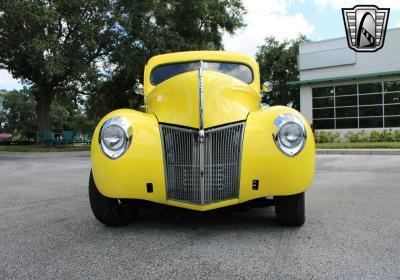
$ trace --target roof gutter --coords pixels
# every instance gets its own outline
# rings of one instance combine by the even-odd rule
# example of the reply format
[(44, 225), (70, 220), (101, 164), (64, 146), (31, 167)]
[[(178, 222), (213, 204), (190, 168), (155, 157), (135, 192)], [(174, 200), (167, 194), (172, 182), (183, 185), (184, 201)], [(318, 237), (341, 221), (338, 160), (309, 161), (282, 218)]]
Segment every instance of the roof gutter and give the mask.
[(374, 78), (380, 78), (394, 76), (400, 76), (400, 69), (399, 71), (395, 71), (383, 72), (373, 73), (358, 75), (353, 75), (337, 77), (333, 77), (320, 79), (308, 80), (293, 81), (287, 82), (288, 87), (289, 86), (295, 86), (310, 85), (326, 83), (339, 82), (349, 81), (362, 80)]

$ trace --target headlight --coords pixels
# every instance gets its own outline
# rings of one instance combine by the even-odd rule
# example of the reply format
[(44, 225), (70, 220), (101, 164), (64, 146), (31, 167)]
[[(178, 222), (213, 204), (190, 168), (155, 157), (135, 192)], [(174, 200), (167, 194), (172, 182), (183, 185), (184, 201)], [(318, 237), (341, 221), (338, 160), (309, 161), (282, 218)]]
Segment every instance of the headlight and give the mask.
[(105, 122), (102, 126), (99, 139), (100, 145), (104, 153), (109, 157), (113, 159), (116, 159), (123, 155), (129, 147), (132, 140), (132, 128), (130, 122), (126, 119), (122, 117), (112, 117)]
[(273, 134), (274, 141), (278, 148), (284, 153), (289, 156), (294, 156), (300, 152), (303, 148), (305, 144), (306, 140), (306, 129), (304, 123), (296, 116), (292, 114), (287, 113), (279, 116), (275, 119), (274, 124), (275, 128)]

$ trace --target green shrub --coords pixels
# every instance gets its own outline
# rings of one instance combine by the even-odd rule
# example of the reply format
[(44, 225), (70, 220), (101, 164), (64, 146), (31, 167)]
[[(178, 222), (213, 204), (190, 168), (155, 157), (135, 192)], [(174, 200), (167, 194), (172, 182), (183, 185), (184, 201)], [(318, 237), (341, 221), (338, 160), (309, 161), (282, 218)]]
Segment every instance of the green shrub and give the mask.
[(339, 135), (339, 133), (337, 132), (330, 132), (324, 131), (314, 132), (314, 136), (316, 143), (332, 143), (337, 142)]
[(369, 138), (370, 142), (381, 142), (382, 140), (381, 133), (376, 131), (371, 131), (370, 136)]
[(350, 131), (346, 133), (346, 137), (349, 142), (367, 142), (369, 137), (368, 136), (364, 130), (360, 130), (362, 131), (354, 132)]
[(395, 143), (396, 142), (400, 142), (400, 130), (397, 130), (393, 132), (394, 136)]
[(391, 129), (389, 130), (385, 130), (382, 132), (382, 136), (381, 137), (383, 142), (394, 142), (395, 140), (395, 136)]
[[(357, 143), (362, 142), (400, 142), (400, 130), (396, 130), (388, 129), (390, 130), (376, 131), (375, 130), (369, 131), (362, 130), (360, 131), (348, 131), (344, 136), (345, 142)], [(314, 133), (316, 143), (332, 143), (339, 142), (339, 132), (318, 131)]]

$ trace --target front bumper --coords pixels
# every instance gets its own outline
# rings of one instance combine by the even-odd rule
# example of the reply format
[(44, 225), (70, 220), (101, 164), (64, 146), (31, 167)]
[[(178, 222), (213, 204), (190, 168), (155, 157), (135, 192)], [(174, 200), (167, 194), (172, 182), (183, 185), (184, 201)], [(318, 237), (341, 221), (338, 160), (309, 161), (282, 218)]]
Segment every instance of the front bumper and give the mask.
[[(207, 200), (188, 200), (180, 199), (171, 195), (171, 189), (181, 182), (181, 186), (185, 186), (181, 181), (186, 179), (181, 172), (181, 178), (171, 181), (166, 168), (163, 150), (163, 139), (159, 125), (155, 116), (131, 110), (120, 110), (112, 112), (101, 121), (95, 131), (92, 143), (92, 169), (95, 182), (100, 192), (107, 197), (146, 200), (158, 203), (202, 211), (233, 205), (262, 197), (281, 195), (289, 195), (303, 192), (310, 186), (314, 174), (315, 156), (315, 147), (311, 129), (307, 126), (307, 142), (303, 150), (296, 157), (287, 157), (276, 147), (272, 138), (273, 120), (280, 114), (289, 112), (298, 115), (301, 120), (306, 121), (298, 112), (290, 108), (278, 106), (250, 113), (247, 118), (242, 138), (241, 156), (234, 162), (238, 162), (237, 192), (230, 192), (231, 196), (226, 196), (221, 199), (213, 199), (219, 194), (214, 192)], [(133, 140), (130, 148), (122, 157), (116, 160), (111, 160), (103, 154), (97, 140), (101, 124), (111, 116), (124, 116), (132, 123), (133, 131)], [(209, 181), (209, 190), (221, 183), (228, 184), (215, 178)], [(147, 184), (153, 184), (152, 192), (148, 191)], [(254, 188), (253, 184), (254, 180), (258, 181), (258, 187)], [(174, 141), (183, 141), (178, 138)], [(190, 187), (186, 182), (186, 187)]]

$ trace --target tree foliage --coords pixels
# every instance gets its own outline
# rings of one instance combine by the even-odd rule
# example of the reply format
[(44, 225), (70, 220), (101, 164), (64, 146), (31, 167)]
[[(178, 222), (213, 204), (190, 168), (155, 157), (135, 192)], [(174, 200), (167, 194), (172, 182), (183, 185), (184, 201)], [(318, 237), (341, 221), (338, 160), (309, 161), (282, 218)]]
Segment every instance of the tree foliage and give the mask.
[(260, 66), (260, 70), (261, 82), (268, 81), (273, 83), (273, 91), (263, 96), (263, 101), (271, 106), (276, 105), (288, 105), (300, 110), (300, 93), (298, 87), (292, 87), (287, 85), (288, 80), (289, 81), (299, 80), (299, 74), (297, 60), (299, 45), (307, 41), (306, 36), (300, 36), (296, 39), (282, 42), (277, 41), (274, 37), (270, 37), (266, 38), (263, 45), (259, 47), (256, 55), (256, 59)]
[(240, 0), (143, 0), (139, 1), (119, 0), (9, 0), (0, 2), (0, 69), (6, 69), (15, 77), (31, 86), (36, 102), (36, 113), (38, 117), (38, 131), (47, 130), (50, 126), (49, 113), (52, 102), (60, 96), (74, 99), (80, 94), (89, 94), (92, 107), (92, 115), (98, 117), (111, 109), (123, 107), (136, 107), (142, 102), (141, 97), (133, 96), (132, 87), (136, 80), (142, 80), (144, 65), (151, 55), (174, 51), (200, 49), (222, 49), (222, 32), (232, 32), (242, 26), (244, 9)]
[(53, 130), (58, 131), (62, 131), (65, 127), (67, 123), (70, 118), (70, 113), (66, 107), (62, 104), (56, 101), (51, 104), (49, 116), (50, 122), (50, 126)]
[(112, 51), (119, 33), (117, 24), (121, 11), (121, 3), (113, 0), (39, 0), (35, 1), (27, 0), (9, 0), (0, 2), (0, 68), (8, 70), (14, 78), (18, 78), (32, 87), (36, 102), (36, 112), (38, 116), (38, 131), (47, 130), (50, 126), (49, 117), (50, 106), (56, 95), (69, 95), (74, 96), (79, 93), (85, 93), (90, 90), (99, 73), (98, 63)]
[(0, 125), (3, 131), (13, 134), (14, 137), (28, 139), (34, 139), (36, 135), (36, 131), (35, 127), (36, 121), (35, 109), (36, 103), (33, 98), (32, 92), (29, 89), (25, 88), (19, 91), (4, 91), (4, 90), (0, 92), (1, 97), (0, 100), (1, 101), (0, 108)]
[(137, 80), (142, 82), (145, 63), (151, 57), (158, 54), (179, 51), (210, 49), (214, 50), (223, 48), (222, 41), (223, 32), (231, 33), (243, 26), (243, 17), (245, 10), (240, 0), (205, 0), (201, 1), (193, 0), (148, 0), (146, 1), (125, 1), (124, 6), (124, 12), (120, 22), (120, 27), (124, 35), (118, 43), (115, 51), (110, 55), (108, 63), (113, 66), (106, 79), (97, 90), (97, 94), (91, 97), (90, 102), (92, 115), (98, 119), (110, 110), (124, 107), (137, 108), (143, 103), (143, 98), (133, 94), (133, 86)]
[[(4, 90), (0, 91), (0, 132), (12, 133), (14, 140), (33, 140), (36, 136), (36, 115), (35, 113), (36, 101), (31, 89), (25, 88), (21, 90), (6, 91)], [(66, 107), (65, 100), (57, 98), (51, 105), (49, 115), (50, 125), (49, 129), (57, 132), (61, 132), (64, 130), (71, 130), (85, 134), (91, 133), (95, 126), (94, 121), (88, 118), (86, 112), (76, 103), (70, 101)]]

